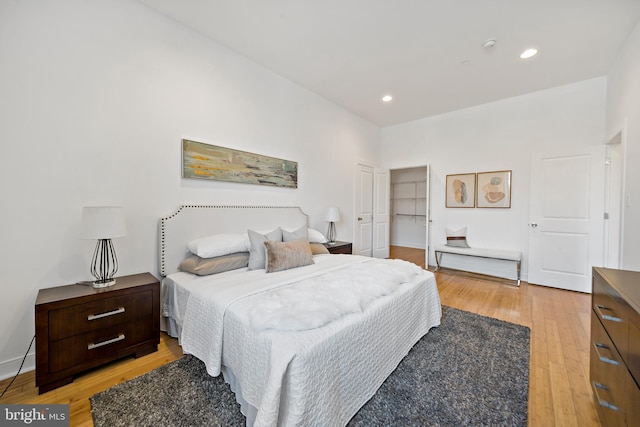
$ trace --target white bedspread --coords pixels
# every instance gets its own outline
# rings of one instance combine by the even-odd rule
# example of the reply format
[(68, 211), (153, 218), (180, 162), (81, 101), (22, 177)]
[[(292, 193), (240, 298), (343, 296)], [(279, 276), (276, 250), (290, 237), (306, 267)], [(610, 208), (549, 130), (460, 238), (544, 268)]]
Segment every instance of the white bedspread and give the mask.
[[(256, 426), (295, 425), (344, 425), (373, 394), (411, 348), (431, 327), (439, 325), (441, 316), (439, 296), (433, 275), (408, 263), (347, 255), (317, 256), (315, 265), (268, 274), (264, 270), (231, 272), (208, 277), (197, 277), (179, 272), (166, 278), (172, 292), (174, 317), (183, 329), (180, 338), (184, 352), (192, 354), (205, 362), (209, 374), (216, 376), (224, 369), (232, 374), (237, 394), (250, 423)], [(330, 276), (349, 277), (339, 285), (361, 291), (368, 286), (373, 290), (363, 298), (355, 297), (352, 291), (341, 291), (339, 299), (350, 293), (358, 304), (347, 304), (328, 318), (324, 315), (307, 324), (303, 316), (284, 315), (286, 319), (263, 323), (256, 321), (256, 310), (284, 303), (278, 294), (286, 293), (287, 305), (301, 297), (291, 284), (300, 282), (302, 289), (328, 285)], [(296, 311), (301, 312), (311, 304), (298, 302)], [(289, 325), (289, 331), (278, 330), (283, 323)]]
[(343, 268), (274, 289), (257, 299), (253, 297), (249, 312), (250, 325), (258, 331), (267, 329), (284, 330), (306, 330), (321, 327), (347, 314), (361, 312), (375, 299), (392, 293), (402, 284), (408, 282), (423, 271), (417, 266), (402, 260), (377, 260), (373, 262), (359, 263), (348, 268)]

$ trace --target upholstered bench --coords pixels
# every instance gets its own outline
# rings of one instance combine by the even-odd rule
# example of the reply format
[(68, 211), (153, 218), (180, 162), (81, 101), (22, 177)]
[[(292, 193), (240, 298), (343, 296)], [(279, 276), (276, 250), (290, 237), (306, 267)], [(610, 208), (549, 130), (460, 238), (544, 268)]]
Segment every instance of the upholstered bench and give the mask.
[(516, 263), (517, 273), (516, 285), (520, 287), (521, 267), (521, 263), (522, 253), (518, 251), (501, 250), (478, 248), (454, 247), (443, 245), (439, 245), (435, 247), (436, 271), (440, 269), (441, 258), (444, 253), (494, 259), (508, 261), (512, 261)]

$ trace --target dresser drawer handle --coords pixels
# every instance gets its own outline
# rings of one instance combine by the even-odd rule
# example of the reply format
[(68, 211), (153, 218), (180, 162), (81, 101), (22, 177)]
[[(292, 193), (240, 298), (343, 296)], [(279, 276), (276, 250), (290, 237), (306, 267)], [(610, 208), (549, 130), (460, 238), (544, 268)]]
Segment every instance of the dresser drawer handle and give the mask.
[(613, 356), (613, 352), (611, 351), (610, 347), (604, 344), (600, 343), (594, 343), (595, 349), (600, 361), (610, 364), (615, 365), (619, 365), (619, 362), (611, 357), (607, 357), (602, 355), (600, 351), (600, 349), (604, 349), (608, 351), (609, 351), (610, 355)]
[(598, 308), (600, 313), (599, 313), (604, 320), (607, 320), (615, 322), (622, 322), (622, 319), (619, 318), (614, 316), (602, 314), (602, 310), (607, 310), (612, 312), (614, 311), (610, 308), (606, 306), (602, 305), (597, 305), (597, 309)]
[(595, 382), (593, 384), (594, 386), (595, 396), (599, 404), (604, 407), (608, 408), (612, 410), (617, 411), (619, 410), (619, 408), (606, 400), (600, 397), (600, 391), (604, 391), (608, 394), (609, 390), (605, 385)]
[(88, 315), (87, 319), (90, 321), (110, 316), (118, 314), (123, 313), (125, 312), (125, 308), (123, 307), (118, 308), (118, 309), (108, 312), (97, 314)]
[(120, 341), (124, 340), (125, 338), (125, 334), (121, 334), (117, 337), (112, 339), (97, 343), (94, 343), (88, 344), (88, 350), (90, 350), (107, 345)]

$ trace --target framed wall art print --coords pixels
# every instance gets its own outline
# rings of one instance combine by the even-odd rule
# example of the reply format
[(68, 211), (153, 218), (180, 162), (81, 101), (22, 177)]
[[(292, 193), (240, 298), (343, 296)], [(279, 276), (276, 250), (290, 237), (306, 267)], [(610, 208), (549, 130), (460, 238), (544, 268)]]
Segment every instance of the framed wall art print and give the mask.
[(475, 197), (476, 177), (476, 173), (469, 173), (463, 174), (446, 175), (446, 202), (445, 206), (448, 208), (475, 208)]
[(511, 178), (512, 170), (505, 170), (501, 171), (483, 172), (477, 174), (476, 208), (511, 208), (511, 194), (512, 180)]

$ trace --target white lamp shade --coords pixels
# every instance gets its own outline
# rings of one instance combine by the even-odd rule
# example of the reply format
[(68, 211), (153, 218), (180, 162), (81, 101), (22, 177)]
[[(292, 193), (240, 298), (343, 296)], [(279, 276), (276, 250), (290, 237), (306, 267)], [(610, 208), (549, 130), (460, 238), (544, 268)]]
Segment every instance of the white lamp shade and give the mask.
[(326, 217), (326, 221), (333, 222), (339, 222), (340, 220), (340, 213), (338, 208), (336, 207), (332, 207), (328, 209)]
[(113, 206), (95, 206), (93, 207), (83, 207), (81, 226), (81, 233), (80, 237), (86, 239), (108, 239), (126, 236), (126, 227), (123, 207)]

